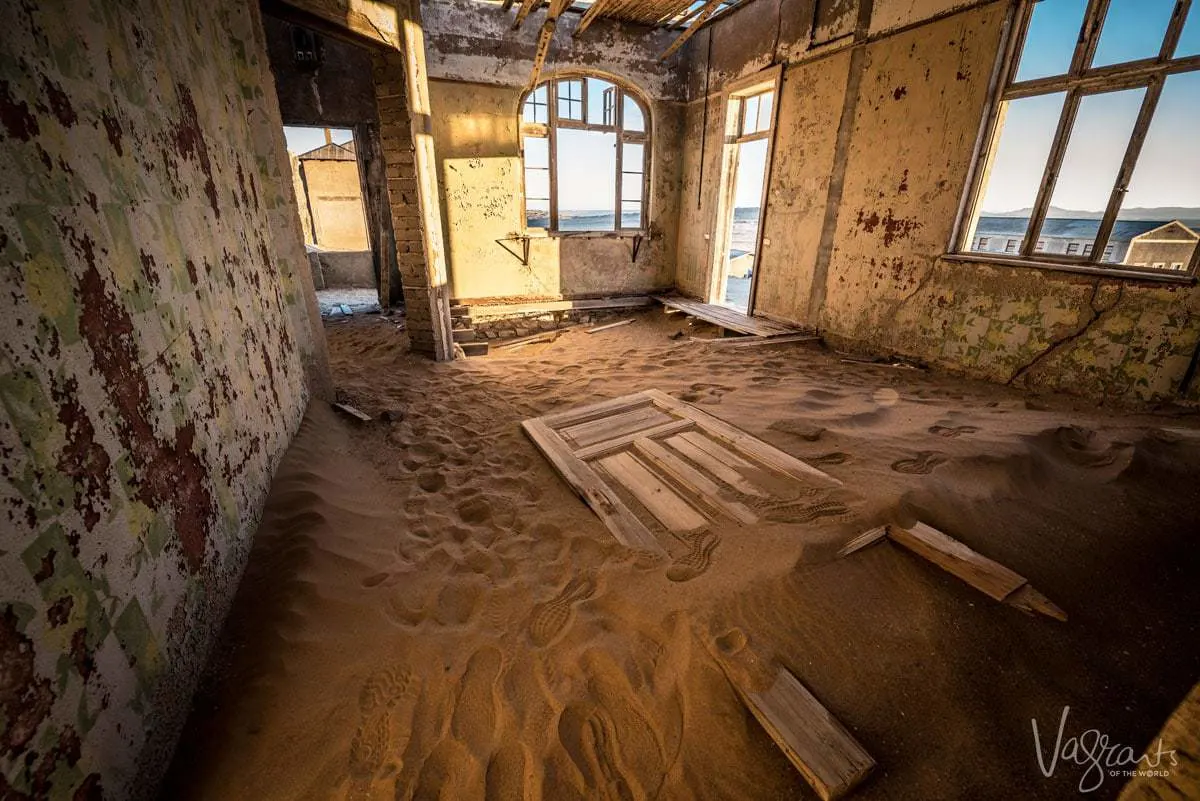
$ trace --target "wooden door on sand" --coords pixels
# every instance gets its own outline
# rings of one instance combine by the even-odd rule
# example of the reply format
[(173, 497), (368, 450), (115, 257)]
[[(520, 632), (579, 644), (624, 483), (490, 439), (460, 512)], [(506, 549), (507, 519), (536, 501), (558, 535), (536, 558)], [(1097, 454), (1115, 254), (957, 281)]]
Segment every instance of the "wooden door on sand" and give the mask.
[(630, 497), (669, 532), (681, 535), (707, 527), (712, 521), (721, 520), (747, 525), (757, 522), (757, 514), (741, 499), (769, 497), (772, 481), (791, 480), (841, 485), (836, 478), (779, 450), (733, 426), (663, 392), (653, 389), (523, 421), (524, 430), (568, 483), (604, 522), (616, 539), (627, 547), (661, 553), (665, 550), (645, 522), (622, 499), (622, 494)]

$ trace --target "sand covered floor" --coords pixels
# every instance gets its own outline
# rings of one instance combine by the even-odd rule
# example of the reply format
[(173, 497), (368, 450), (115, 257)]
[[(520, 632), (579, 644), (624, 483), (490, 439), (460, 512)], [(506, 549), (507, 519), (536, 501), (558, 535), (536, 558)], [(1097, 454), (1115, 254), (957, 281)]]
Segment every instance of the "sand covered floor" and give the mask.
[[(407, 354), (403, 334), (382, 317), (350, 319), (326, 327), (337, 386), (347, 400), (377, 418), (363, 426), (314, 402), (278, 472), (231, 619), (171, 771), (164, 798), (217, 799), (799, 799), (816, 797), (739, 701), (714, 658), (715, 642), (741, 644), (788, 667), (870, 752), (879, 768), (851, 797), (865, 799), (1036, 799), (1077, 797), (1085, 767), (1060, 760), (1050, 779), (1039, 770), (1030, 719), (1039, 721), (1048, 759), (1064, 706), (1071, 707), (1063, 739), (1094, 729), (1141, 752), (1200, 675), (1200, 418), (1172, 413), (1131, 415), (917, 371), (848, 364), (813, 344), (736, 349), (668, 338), (686, 324), (655, 309), (632, 325), (467, 361), (438, 365)], [(690, 549), (664, 535), (670, 559), (655, 561), (622, 548), (520, 431), (523, 419), (648, 388), (669, 392), (838, 477), (843, 488), (806, 487), (768, 507), (760, 526), (724, 531), (698, 577), (673, 582), (667, 568)], [(1069, 615), (1068, 623), (1028, 616), (985, 595), (889, 542), (837, 560), (838, 547), (873, 525), (921, 519), (1023, 575)], [(1114, 798), (1125, 780), (1108, 777), (1090, 798)]]

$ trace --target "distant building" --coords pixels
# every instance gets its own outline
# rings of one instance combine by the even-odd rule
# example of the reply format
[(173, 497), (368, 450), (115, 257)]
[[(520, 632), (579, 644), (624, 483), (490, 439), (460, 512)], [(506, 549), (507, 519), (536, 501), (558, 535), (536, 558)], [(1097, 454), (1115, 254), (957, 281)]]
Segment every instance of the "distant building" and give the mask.
[(1125, 263), (1135, 266), (1161, 269), (1184, 270), (1189, 264), (1200, 236), (1177, 219), (1134, 237), (1129, 247)]
[[(1164, 223), (1159, 221), (1117, 220), (1103, 254), (1095, 260), (1114, 264), (1156, 266), (1160, 269), (1186, 269), (1199, 236), (1180, 221)], [(1093, 256), (1092, 247), (1100, 222), (1095, 220), (1047, 218), (1034, 251), (1039, 254), (1058, 254), (1084, 258)], [(970, 246), (970, 252), (985, 252), (1015, 255), (1021, 252), (1029, 220), (1021, 217), (985, 217), (980, 218)]]
[(354, 141), (338, 145), (331, 142), (297, 156), (298, 200), (303, 217), (306, 210), (310, 220), (301, 220), (310, 243), (326, 250), (349, 251), (366, 251), (370, 250)]

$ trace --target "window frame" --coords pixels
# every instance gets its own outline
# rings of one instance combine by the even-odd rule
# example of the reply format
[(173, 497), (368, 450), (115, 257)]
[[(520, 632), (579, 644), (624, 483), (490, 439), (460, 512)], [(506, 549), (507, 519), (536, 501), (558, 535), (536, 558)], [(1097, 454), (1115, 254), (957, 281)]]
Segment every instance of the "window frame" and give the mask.
[[(1200, 262), (1200, 244), (1195, 248), (1184, 274), (1111, 263), (1093, 258), (1093, 254), (1111, 254), (1111, 236), (1167, 76), (1200, 70), (1200, 55), (1174, 57), (1188, 14), (1200, 14), (1200, 0), (1176, 0), (1157, 56), (1097, 67), (1090, 66), (1098, 46), (1110, 0), (1089, 0), (1068, 71), (1064, 74), (1019, 81), (1015, 80), (1036, 0), (1019, 0), (1006, 18), (1001, 47), (994, 69), (987, 104), (946, 256), (960, 261), (979, 261), (1125, 277), (1194, 282)], [(1136, 88), (1145, 88), (1142, 103), (1094, 240), (1086, 254), (1044, 253), (1037, 250), (1057, 180), (1083, 97)], [(1025, 234), (1016, 254), (971, 252), (970, 244), (976, 236), (978, 207), (1000, 138), (1002, 110), (1008, 101), (1063, 92), (1064, 102)]]
[[(576, 236), (644, 236), (650, 231), (650, 177), (652, 138), (652, 122), (650, 104), (637, 89), (613, 76), (595, 72), (561, 71), (547, 77), (521, 94), (517, 111), (519, 126), (521, 169), (521, 229), (525, 234), (536, 233), (559, 237)], [(559, 230), (557, 150), (557, 132), (560, 128), (616, 134), (614, 210), (615, 216), (613, 229)], [(529, 227), (528, 222), (528, 204), (525, 142), (527, 137), (547, 139), (549, 183), (549, 224), (544, 227)], [(587, 82), (589, 78), (612, 84), (613, 99), (611, 124), (589, 123), (589, 92)], [(623, 201), (625, 175), (637, 173), (623, 169), (624, 147), (627, 143), (642, 145), (640, 201)], [(560, 81), (580, 81), (582, 96), (580, 102), (580, 119), (558, 116), (558, 86)], [(544, 86), (547, 98), (547, 123), (525, 121), (524, 112), (526, 103), (532, 94)], [(626, 96), (639, 108), (643, 119), (642, 131), (627, 131), (624, 126), (624, 103)], [(623, 204), (640, 203), (640, 227), (623, 228)], [(606, 109), (601, 110), (602, 117), (607, 118)]]

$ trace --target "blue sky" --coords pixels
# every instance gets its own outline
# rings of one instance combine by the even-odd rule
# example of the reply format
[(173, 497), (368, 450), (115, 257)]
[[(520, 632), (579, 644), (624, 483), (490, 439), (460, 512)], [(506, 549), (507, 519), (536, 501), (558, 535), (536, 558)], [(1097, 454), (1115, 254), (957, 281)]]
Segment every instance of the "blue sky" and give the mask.
[[(319, 127), (284, 126), (284, 131), (288, 151), (297, 155), (319, 147), (325, 144), (324, 129)], [(331, 129), (332, 137), (334, 143), (342, 144), (353, 139), (352, 131), (348, 129)]]
[[(1187, 73), (1169, 77), (1125, 201), (1125, 208), (1174, 205), (1200, 206), (1200, 149), (1193, 144), (1194, 132), (1200, 129), (1200, 73)], [(1062, 208), (1097, 211), (1105, 207), (1145, 90), (1135, 89), (1084, 97), (1051, 203)], [(1032, 206), (1063, 101), (1062, 93), (1012, 101), (1006, 111), (1006, 123), (982, 206), (986, 213), (1006, 211)], [(1087, 0), (1043, 0), (1036, 4), (1015, 80), (1020, 81), (1061, 74), (1069, 68)], [(1175, 0), (1112, 0), (1092, 65), (1101, 66), (1157, 56)], [(1175, 55), (1200, 53), (1200, 9), (1193, 8)]]

